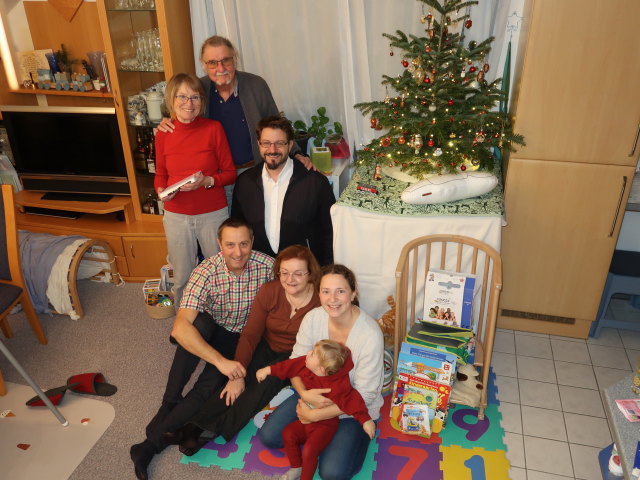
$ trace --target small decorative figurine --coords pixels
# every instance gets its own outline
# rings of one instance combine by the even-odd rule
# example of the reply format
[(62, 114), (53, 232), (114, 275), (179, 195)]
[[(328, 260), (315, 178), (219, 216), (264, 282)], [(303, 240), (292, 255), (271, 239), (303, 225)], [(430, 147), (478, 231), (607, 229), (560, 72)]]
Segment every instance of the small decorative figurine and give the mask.
[(380, 165), (376, 165), (375, 170), (373, 176), (373, 180), (379, 181), (380, 180), (383, 178), (382, 173), (382, 171)]

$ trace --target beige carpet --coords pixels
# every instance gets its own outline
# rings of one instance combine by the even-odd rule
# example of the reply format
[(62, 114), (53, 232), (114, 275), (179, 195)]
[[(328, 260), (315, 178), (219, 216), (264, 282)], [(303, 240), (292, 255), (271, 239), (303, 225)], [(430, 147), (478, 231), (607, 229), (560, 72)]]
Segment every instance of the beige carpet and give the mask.
[(76, 468), (109, 426), (115, 417), (115, 410), (111, 405), (92, 396), (82, 395), (68, 391), (58, 407), (70, 424), (64, 428), (49, 409), (45, 407), (26, 407), (25, 402), (36, 394), (29, 386), (7, 382), (8, 395), (0, 397), (0, 477), (13, 480), (31, 480), (35, 479), (66, 480)]

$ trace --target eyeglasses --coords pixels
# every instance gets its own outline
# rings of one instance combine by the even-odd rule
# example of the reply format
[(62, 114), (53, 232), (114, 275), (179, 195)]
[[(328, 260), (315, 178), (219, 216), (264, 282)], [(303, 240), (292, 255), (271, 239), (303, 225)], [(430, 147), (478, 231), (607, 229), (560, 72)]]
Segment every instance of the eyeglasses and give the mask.
[(228, 67), (234, 64), (233, 63), (234, 58), (232, 57), (226, 57), (221, 60), (212, 60), (204, 61), (204, 63), (209, 69), (213, 69), (217, 68), (218, 64), (222, 64), (224, 67)]
[(180, 94), (179, 94), (174, 97), (182, 104), (187, 103), (189, 100), (193, 103), (200, 103), (202, 99), (202, 97), (198, 95), (189, 96)]
[(299, 271), (289, 272), (285, 270), (281, 270), (277, 273), (282, 277), (286, 277), (284, 278), (291, 276), (297, 279), (299, 279), (307, 275), (309, 275), (309, 272), (305, 272)]
[(278, 141), (274, 142), (266, 141), (259, 141), (259, 145), (267, 149), (274, 145), (278, 148), (282, 148), (288, 145), (290, 143), (286, 141)]

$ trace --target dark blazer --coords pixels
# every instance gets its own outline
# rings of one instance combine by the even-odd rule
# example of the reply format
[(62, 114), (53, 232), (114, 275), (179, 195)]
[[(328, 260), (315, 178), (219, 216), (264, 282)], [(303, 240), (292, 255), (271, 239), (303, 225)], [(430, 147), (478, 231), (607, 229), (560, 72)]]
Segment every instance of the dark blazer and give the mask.
[[(330, 209), (335, 202), (333, 191), (326, 177), (319, 172), (309, 171), (298, 161), (293, 161), (293, 173), (284, 197), (280, 227), (280, 242), (278, 251), (295, 244), (306, 246), (311, 250), (320, 264), (325, 265), (333, 263), (333, 233)], [(254, 233), (253, 249), (275, 257), (278, 252), (273, 251), (266, 235), (264, 193), (262, 178), (263, 165), (259, 164), (244, 172), (237, 178), (233, 194), (232, 209), (232, 216), (244, 219), (252, 226)]]

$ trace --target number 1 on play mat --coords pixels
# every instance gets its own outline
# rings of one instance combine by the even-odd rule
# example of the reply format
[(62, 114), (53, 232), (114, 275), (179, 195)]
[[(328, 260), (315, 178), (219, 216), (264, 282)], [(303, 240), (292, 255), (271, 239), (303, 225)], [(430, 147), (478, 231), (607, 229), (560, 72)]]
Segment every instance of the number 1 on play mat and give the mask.
[(471, 472), (471, 480), (486, 480), (484, 460), (480, 455), (474, 455), (465, 461), (464, 464)]

